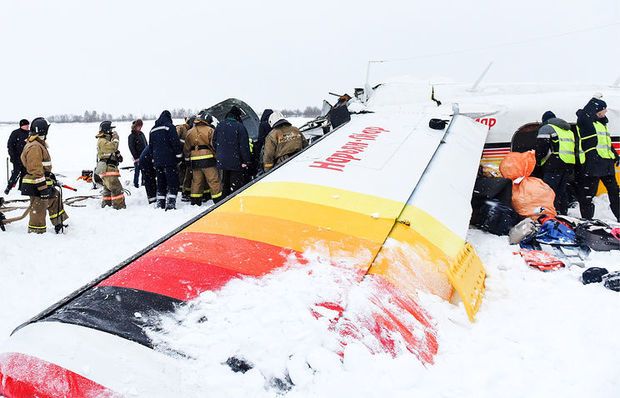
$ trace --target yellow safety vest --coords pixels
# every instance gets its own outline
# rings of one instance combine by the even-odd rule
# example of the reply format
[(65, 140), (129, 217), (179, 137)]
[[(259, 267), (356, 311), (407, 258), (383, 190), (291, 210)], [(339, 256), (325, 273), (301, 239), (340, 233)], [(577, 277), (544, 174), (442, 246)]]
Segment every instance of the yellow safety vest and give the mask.
[[(550, 137), (553, 144), (552, 147), (552, 153), (558, 156), (566, 164), (576, 164), (576, 148), (574, 135), (572, 131), (563, 129), (555, 125), (551, 124), (550, 125), (556, 133), (555, 137)], [(581, 141), (579, 141), (578, 145), (579, 161), (582, 165), (585, 161), (585, 154), (582, 149), (581, 145)]]
[(585, 137), (581, 137), (581, 133), (580, 135), (582, 141), (588, 139), (597, 139), (597, 145), (586, 150), (585, 152), (596, 150), (598, 154), (601, 158), (611, 159), (615, 158), (614, 154), (612, 150), (611, 136), (608, 130), (607, 126), (597, 121), (593, 123), (595, 129), (595, 133)]

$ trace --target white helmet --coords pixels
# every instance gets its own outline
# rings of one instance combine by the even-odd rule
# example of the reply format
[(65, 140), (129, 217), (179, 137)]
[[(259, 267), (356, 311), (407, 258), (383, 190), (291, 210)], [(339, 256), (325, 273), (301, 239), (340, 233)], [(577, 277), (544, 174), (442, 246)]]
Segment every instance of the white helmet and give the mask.
[(270, 116), (268, 120), (270, 127), (274, 128), (282, 122), (287, 122), (284, 116), (281, 112), (278, 111), (274, 111)]

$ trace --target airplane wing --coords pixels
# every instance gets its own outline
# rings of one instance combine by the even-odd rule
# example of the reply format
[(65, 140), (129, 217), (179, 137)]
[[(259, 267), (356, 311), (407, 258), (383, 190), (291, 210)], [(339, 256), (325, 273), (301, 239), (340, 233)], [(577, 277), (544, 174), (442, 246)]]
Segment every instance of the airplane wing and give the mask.
[(362, 311), (345, 298), (335, 303), (316, 303), (338, 311), (333, 327), (346, 345), (347, 338), (360, 340), (373, 352), (386, 352), (395, 356), (404, 349), (414, 353), (424, 363), (431, 364), (439, 348), (432, 316), (417, 303), (417, 291), (428, 291), (450, 301), (455, 287), (472, 319), (477, 309), (484, 289), (484, 270), (465, 240), (471, 208), (469, 202), (487, 130), (467, 117), (455, 115), (446, 130), (432, 130), (427, 125), (434, 108), (421, 106), (353, 116), (351, 121), (231, 198), (211, 208), (17, 329), (0, 351), (0, 394), (7, 397), (116, 396), (131, 392), (141, 396), (178, 396), (181, 383), (179, 356), (160, 351), (146, 330), (155, 327), (158, 316), (169, 314), (207, 292), (219, 290), (236, 278), (263, 276), (294, 261), (303, 265), (306, 250), (320, 244), (334, 266), (341, 266), (339, 259), (348, 259), (346, 272), (351, 274), (347, 288), (363, 287), (370, 293), (367, 308)]

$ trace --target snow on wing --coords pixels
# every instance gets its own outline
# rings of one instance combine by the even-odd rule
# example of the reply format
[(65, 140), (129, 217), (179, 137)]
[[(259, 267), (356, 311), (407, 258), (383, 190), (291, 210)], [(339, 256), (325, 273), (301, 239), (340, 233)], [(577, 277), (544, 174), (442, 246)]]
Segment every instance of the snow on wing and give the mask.
[[(416, 354), (424, 363), (431, 363), (438, 348), (432, 319), (416, 302), (415, 289), (405, 289), (388, 276), (398, 259), (382, 248), (393, 239), (414, 248), (420, 245), (448, 262), (456, 256), (454, 252), (433, 241), (433, 235), (404, 235), (394, 229), (405, 213), (415, 210), (416, 188), (442, 148), (444, 132), (428, 129), (429, 112), (421, 111), (400, 115), (376, 113), (356, 116), (347, 124), (235, 196), (197, 217), (167, 236), (149, 250), (142, 251), (101, 278), (41, 314), (15, 331), (0, 357), (0, 393), (12, 398), (32, 395), (33, 390), (41, 396), (59, 395), (47, 385), (69, 389), (62, 394), (73, 396), (87, 396), (91, 390), (112, 395), (130, 387), (152, 397), (174, 394), (174, 363), (164, 354), (155, 350), (144, 329), (153, 326), (154, 319), (197, 297), (203, 292), (217, 290), (235, 278), (243, 276), (259, 277), (285, 265), (292, 258), (303, 264), (305, 250), (317, 243), (323, 244), (335, 258), (343, 255), (357, 259), (353, 267), (359, 283), (367, 279), (374, 311), (368, 318), (347, 309), (347, 302), (333, 304), (344, 310), (337, 329), (344, 339), (374, 335), (378, 344), (369, 349), (399, 354), (399, 345)], [(444, 266), (426, 266), (422, 269), (427, 278), (416, 281), (416, 287), (423, 287), (425, 281), (432, 281), (428, 289), (448, 300), (453, 293)], [(461, 172), (472, 185), (484, 138), (481, 134), (464, 157)], [(424, 225), (442, 225), (441, 217), (421, 203)], [(452, 192), (466, 198), (472, 191), (466, 182)], [(467, 228), (460, 219), (457, 226), (437, 227), (443, 232)], [(462, 247), (465, 242), (457, 231), (451, 241)], [(458, 116), (461, 125), (474, 126), (471, 120)], [(410, 260), (404, 272), (417, 272)]]

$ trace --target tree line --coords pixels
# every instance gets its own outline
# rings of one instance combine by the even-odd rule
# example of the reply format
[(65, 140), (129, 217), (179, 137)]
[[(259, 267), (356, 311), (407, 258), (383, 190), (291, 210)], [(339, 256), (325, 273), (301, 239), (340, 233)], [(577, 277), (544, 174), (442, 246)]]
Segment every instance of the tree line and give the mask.
[[(155, 120), (160, 115), (152, 114), (148, 114), (136, 115), (132, 113), (124, 114), (117, 116), (104, 112), (90, 111), (86, 110), (82, 115), (70, 114), (66, 114), (54, 115), (47, 117), (48, 121), (54, 123), (79, 123), (100, 122), (106, 120), (117, 122), (133, 121), (140, 117), (143, 120)], [(300, 117), (313, 118), (321, 115), (321, 109), (315, 106), (307, 106), (303, 111), (299, 109), (284, 109), (280, 112), (286, 117)], [(170, 111), (174, 119), (182, 119), (197, 114), (199, 111), (183, 108), (178, 108)]]
[(286, 117), (300, 117), (313, 118), (319, 116), (321, 113), (321, 109), (315, 106), (308, 106), (302, 111), (299, 109), (285, 109), (281, 110), (282, 114)]
[[(131, 113), (118, 116), (115, 116), (109, 113), (104, 112), (100, 112), (94, 111), (85, 111), (83, 115), (68, 114), (54, 115), (47, 117), (47, 121), (55, 123), (77, 123), (100, 122), (106, 120), (118, 122), (121, 121), (132, 121), (140, 118), (143, 120), (153, 120), (157, 119), (158, 115), (152, 114), (135, 115)], [(173, 109), (170, 111), (174, 119), (182, 119), (197, 113), (195, 110), (180, 108), (178, 109)]]

